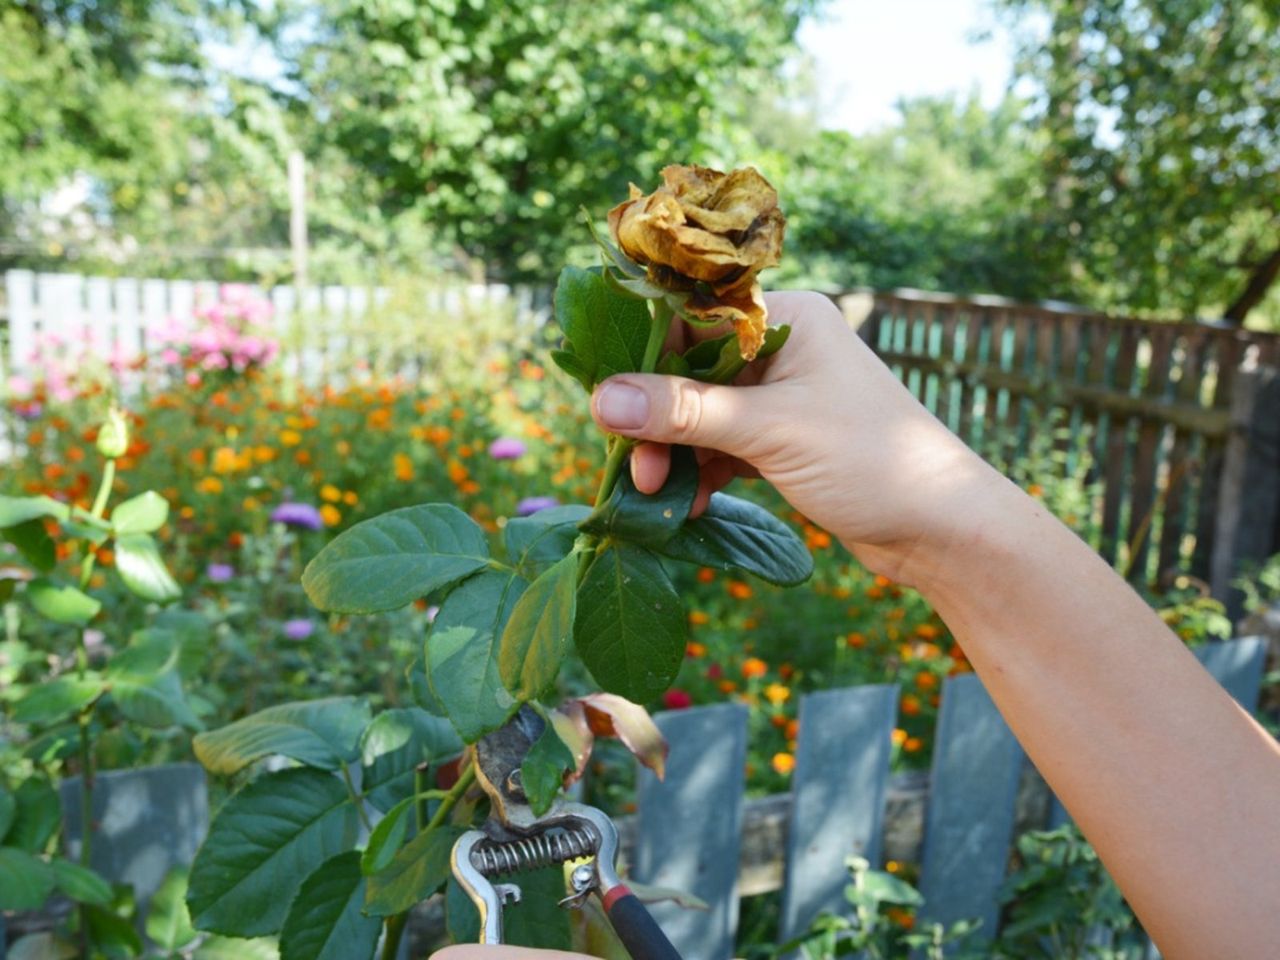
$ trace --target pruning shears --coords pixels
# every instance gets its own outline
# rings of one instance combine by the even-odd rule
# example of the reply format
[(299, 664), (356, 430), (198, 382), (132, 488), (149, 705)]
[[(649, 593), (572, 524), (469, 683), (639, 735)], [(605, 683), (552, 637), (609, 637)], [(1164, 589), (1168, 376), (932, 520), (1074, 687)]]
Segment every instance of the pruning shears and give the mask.
[(535, 710), (525, 704), (508, 723), (475, 744), (476, 779), (490, 800), (490, 815), (481, 828), (464, 833), (453, 846), (451, 861), (452, 872), (479, 912), (481, 944), (502, 944), (504, 904), (521, 899), (519, 885), (498, 879), (550, 865), (582, 860), (569, 874), (570, 893), (559, 905), (578, 908), (592, 893), (599, 897), (606, 915), (633, 960), (681, 960), (679, 954), (639, 900), (617, 876), (615, 864), (619, 839), (614, 824), (602, 811), (586, 805), (558, 800), (541, 817), (533, 813), (521, 782), (521, 768), (527, 754), (546, 728), (546, 720)]

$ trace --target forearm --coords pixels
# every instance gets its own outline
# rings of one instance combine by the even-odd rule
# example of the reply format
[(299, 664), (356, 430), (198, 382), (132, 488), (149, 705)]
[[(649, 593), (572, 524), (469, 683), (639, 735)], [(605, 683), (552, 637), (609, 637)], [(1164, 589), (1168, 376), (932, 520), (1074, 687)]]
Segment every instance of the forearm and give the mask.
[(1032, 499), (1002, 479), (984, 482), (965, 519), (966, 532), (922, 564), (915, 583), (946, 621), (1024, 748), (1095, 846), (1146, 927), (1169, 958), (1273, 956), (1280, 934), (1280, 747), (1229, 698), (1150, 608), (1087, 546)]

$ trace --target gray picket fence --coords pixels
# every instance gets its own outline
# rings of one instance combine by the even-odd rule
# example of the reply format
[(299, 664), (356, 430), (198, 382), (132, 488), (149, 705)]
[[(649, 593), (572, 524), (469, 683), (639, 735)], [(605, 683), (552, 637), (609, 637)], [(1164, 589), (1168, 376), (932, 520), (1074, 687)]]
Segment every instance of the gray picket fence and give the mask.
[[(705, 912), (663, 903), (650, 908), (683, 956), (700, 960), (728, 960), (732, 957), (739, 912), (748, 708), (736, 702), (663, 713), (655, 719), (671, 746), (665, 781), (641, 770), (632, 872), (638, 881), (691, 892), (710, 906)], [(800, 725), (786, 831), (779, 942), (804, 932), (822, 911), (843, 912), (848, 856), (860, 855), (878, 867), (884, 846), (891, 735), (896, 719), (898, 692), (896, 685), (870, 685), (808, 694), (800, 702)], [(1005, 878), (1015, 834), (1017, 798), (1029, 762), (976, 675), (951, 677), (944, 683), (925, 812), (919, 888), (925, 899), (921, 919), (947, 924), (978, 919), (987, 938), (999, 931), (998, 892)], [(1266, 646), (1264, 637), (1247, 637), (1200, 647), (1196, 653), (1206, 668), (1243, 707), (1253, 711), (1258, 701)], [(1065, 822), (1066, 812), (1054, 800), (1041, 826), (1051, 828)]]

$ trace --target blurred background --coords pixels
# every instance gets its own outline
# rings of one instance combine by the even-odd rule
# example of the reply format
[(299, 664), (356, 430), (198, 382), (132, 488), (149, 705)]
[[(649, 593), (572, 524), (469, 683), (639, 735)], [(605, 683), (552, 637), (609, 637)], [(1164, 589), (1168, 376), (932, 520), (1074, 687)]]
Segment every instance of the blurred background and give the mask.
[(303, 160), (310, 283), (356, 283), (433, 270), (548, 285), (563, 261), (587, 258), (578, 210), (600, 215), (634, 182), (651, 186), (666, 162), (757, 166), (778, 185), (790, 222), (786, 265), (774, 285), (909, 287), (1065, 301), (1143, 315), (1220, 318), (1264, 328), (1280, 322), (1275, 280), (1280, 267), (1279, 26), (1275, 4), (1261, 0), (901, 0), (704, 0), (594, 3), (364, 0), (6, 0), (0, 7), (5, 53), (0, 69), (0, 268), (288, 283), (299, 269), (290, 253), (290, 155)]

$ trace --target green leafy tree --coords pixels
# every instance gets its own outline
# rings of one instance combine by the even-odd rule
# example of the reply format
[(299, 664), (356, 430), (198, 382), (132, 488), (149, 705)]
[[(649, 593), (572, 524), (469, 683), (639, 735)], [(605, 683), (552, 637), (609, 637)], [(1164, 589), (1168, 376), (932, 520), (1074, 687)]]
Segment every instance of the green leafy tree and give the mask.
[(1214, 312), (1238, 324), (1260, 309), (1278, 315), (1274, 287), (1280, 268), (1280, 8), (1266, 0), (1002, 0), (1025, 27), (1021, 73), (1039, 88), (1038, 121), (1048, 139), (1042, 174), (1048, 202), (1038, 247), (1070, 264), (1076, 289), (1086, 291), (1091, 302), (1145, 310), (1198, 314)]
[(425, 4), (375, 0), (295, 2), (280, 50), (298, 92), (296, 106), (309, 117), (311, 155), (335, 147), (378, 185), (376, 207), (383, 218), (406, 214), (436, 227), (460, 259), (477, 258), (502, 277), (544, 281), (567, 251), (577, 246), (589, 258), (576, 223), (579, 208), (603, 210), (626, 181), (647, 182), (672, 159), (710, 161), (736, 137), (730, 108), (765, 90), (788, 53), (801, 14), (814, 0), (699, 0), (680, 4), (611, 0), (584, 6), (536, 0), (499, 3), (465, 0)]

